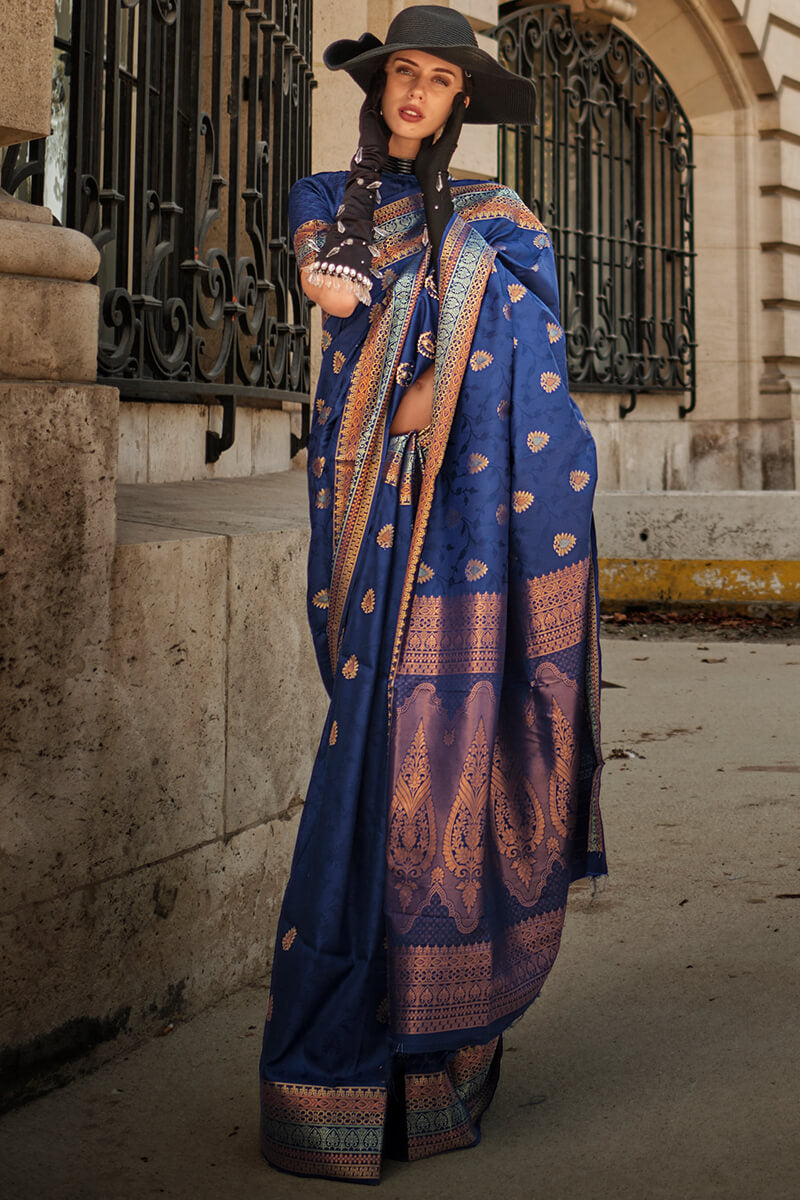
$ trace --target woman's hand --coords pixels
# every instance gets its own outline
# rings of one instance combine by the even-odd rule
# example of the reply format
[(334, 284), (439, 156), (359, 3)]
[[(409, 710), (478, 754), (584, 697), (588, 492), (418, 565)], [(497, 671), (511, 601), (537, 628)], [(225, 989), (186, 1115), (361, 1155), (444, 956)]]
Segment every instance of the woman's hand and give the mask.
[(335, 317), (345, 318), (352, 315), (359, 303), (358, 299), (352, 291), (343, 289), (336, 290), (333, 283), (315, 284), (309, 282), (306, 269), (301, 274), (301, 286), (308, 299), (319, 306), (328, 314)]

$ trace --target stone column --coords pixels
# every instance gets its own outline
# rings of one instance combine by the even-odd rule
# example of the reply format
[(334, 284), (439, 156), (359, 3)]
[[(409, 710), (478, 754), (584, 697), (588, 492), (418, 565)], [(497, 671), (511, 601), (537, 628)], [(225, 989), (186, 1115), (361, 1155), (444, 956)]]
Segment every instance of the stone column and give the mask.
[[(10, 1053), (48, 1027), (28, 993), (21, 992), (24, 961), (56, 961), (58, 946), (43, 945), (24, 908), (45, 875), (81, 853), (73, 797), (97, 750), (93, 734), (107, 703), (106, 657), (111, 571), (114, 547), (118, 393), (96, 385), (98, 290), (90, 281), (99, 268), (99, 254), (90, 240), (78, 232), (54, 226), (49, 210), (22, 203), (3, 192), (0, 196), (0, 610), (0, 838), (4, 856), (0, 972), (10, 982), (0, 1022), (0, 1050)], [(53, 0), (3, 0), (0, 10), (0, 146), (49, 134), (53, 38)]]

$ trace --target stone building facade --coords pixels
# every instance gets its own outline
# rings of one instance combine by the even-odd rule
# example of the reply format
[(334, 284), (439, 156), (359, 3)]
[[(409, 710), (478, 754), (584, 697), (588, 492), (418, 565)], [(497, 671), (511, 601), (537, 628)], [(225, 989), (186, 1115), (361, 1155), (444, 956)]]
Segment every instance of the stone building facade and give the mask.
[[(97, 383), (98, 251), (81, 233), (52, 225), (48, 211), (0, 194), (0, 390), (3, 418), (0, 490), (2, 521), (2, 754), (0, 959), (5, 983), (0, 1014), (0, 1071), (10, 1101), (85, 1068), (264, 973), (324, 701), (306, 634), (303, 595), (306, 539), (303, 473), (290, 465), (293, 405), (256, 409), (240, 398), (235, 445), (213, 465), (204, 461), (205, 431), (220, 423), (216, 407), (130, 398)], [(580, 396), (601, 451), (600, 535), (610, 593), (621, 576), (629, 594), (638, 556), (647, 553), (651, 584), (664, 560), (716, 563), (699, 598), (718, 598), (746, 559), (757, 595), (780, 600), (800, 596), (797, 487), (800, 476), (800, 0), (575, 0), (574, 18), (617, 22), (665, 74), (692, 123), (695, 141), (695, 217), (698, 396), (695, 411), (680, 419), (674, 396), (643, 396), (625, 419), (613, 393)], [(4, 0), (0, 14), (0, 144), (49, 133), (54, 0)], [(345, 75), (328, 75), (320, 58), (327, 42), (369, 29), (381, 34), (400, 5), (396, 0), (316, 1), (313, 8), (313, 170), (338, 169), (351, 154), (360, 95)], [(453, 173), (491, 177), (498, 171), (494, 130), (466, 129)], [(499, 16), (491, 0), (461, 3), (482, 40)]]

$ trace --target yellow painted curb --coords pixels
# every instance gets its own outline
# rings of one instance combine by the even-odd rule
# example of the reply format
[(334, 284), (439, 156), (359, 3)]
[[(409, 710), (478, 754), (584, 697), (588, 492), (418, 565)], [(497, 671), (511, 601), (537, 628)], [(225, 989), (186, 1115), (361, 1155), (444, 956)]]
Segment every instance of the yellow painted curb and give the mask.
[(800, 561), (674, 560), (659, 559), (645, 560), (606, 558), (599, 560), (599, 584), (601, 600), (607, 602), (701, 603), (706, 602), (755, 602), (800, 603)]

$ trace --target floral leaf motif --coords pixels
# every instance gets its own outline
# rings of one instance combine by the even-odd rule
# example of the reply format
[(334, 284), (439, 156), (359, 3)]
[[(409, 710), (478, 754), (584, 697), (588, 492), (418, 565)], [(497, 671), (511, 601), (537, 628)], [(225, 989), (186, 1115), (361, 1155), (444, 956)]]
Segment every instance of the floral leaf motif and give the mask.
[(502, 525), (507, 522), (509, 513), (508, 506), (502, 503), (497, 506), (495, 515), (498, 525)]
[(319, 478), (323, 472), (326, 460), (325, 457), (317, 457), (312, 461), (311, 468), (312, 472), (316, 478)]
[(404, 757), (392, 795), (387, 835), (387, 865), (403, 911), (407, 910), (417, 889), (420, 877), (431, 866), (436, 848), (436, 834), (435, 811), (432, 794), (430, 764), (423, 723), (421, 719), (409, 748)]
[(540, 384), (542, 388), (546, 393), (550, 394), (557, 390), (561, 383), (561, 378), (558, 373), (550, 371), (541, 372), (540, 379)]
[(563, 332), (560, 326), (557, 323), (547, 322), (547, 330), (550, 343), (553, 344), (557, 343), (563, 336)]
[(438, 301), (438, 292), (434, 275), (430, 274), (426, 277), (424, 286), (429, 295), (434, 299)]
[(318, 422), (320, 425), (324, 425), (329, 417), (331, 412), (331, 406), (323, 405), (319, 412), (318, 418)]
[(325, 403), (324, 399), (320, 395), (315, 400), (315, 408), (317, 412), (320, 412), (323, 407)]
[(317, 494), (315, 504), (317, 509), (325, 509), (331, 504), (331, 490), (326, 487), (325, 488), (321, 488)]
[(413, 365), (409, 363), (400, 363), (397, 368), (396, 373), (396, 382), (399, 387), (408, 387), (412, 381), (413, 377)]
[(512, 303), (518, 303), (525, 295), (527, 290), (524, 285), (517, 283), (509, 284), (507, 289), (509, 297)]
[(474, 559), (469, 559), (465, 567), (465, 576), (469, 582), (474, 582), (485, 576), (488, 570), (487, 564), (480, 560)]
[(428, 358), (434, 358), (436, 351), (436, 340), (432, 332), (429, 330), (422, 333), (418, 339), (417, 344), (417, 349), (419, 353)]
[[(534, 852), (544, 837), (544, 812), (534, 790), (523, 774), (519, 760), (503, 752), (499, 740), (495, 742), (491, 778), (491, 812), (497, 843), (526, 889), (530, 888), (534, 870)], [(524, 901), (524, 895), (517, 897)]]
[(359, 663), (356, 655), (351, 655), (343, 665), (342, 668), (342, 674), (347, 680), (351, 680), (355, 678), (359, 669)]
[(293, 926), (283, 936), (281, 944), (284, 951), (288, 951), (294, 942), (297, 934), (297, 929)]
[(527, 443), (528, 447), (532, 453), (537, 453), (546, 447), (550, 440), (550, 435), (544, 431), (538, 430), (530, 432), (527, 438)]
[(579, 470), (573, 470), (570, 474), (569, 479), (570, 485), (574, 491), (579, 492), (583, 490), (590, 480), (590, 476), (588, 472)]
[(478, 372), (487, 368), (493, 361), (493, 356), (490, 352), (483, 350), (477, 350), (472, 355), (470, 359), (470, 367), (473, 371)]
[(434, 576), (434, 572), (432, 568), (425, 563), (421, 561), (419, 565), (418, 574), (418, 582), (422, 584), (429, 582)]
[(502, 312), (506, 320), (510, 321), (512, 318), (512, 311), (511, 306), (507, 301), (503, 306)]
[(478, 453), (474, 453), (468, 456), (467, 464), (468, 470), (470, 474), (476, 474), (484, 470), (489, 465), (489, 460), (485, 455)]
[(393, 545), (394, 535), (394, 526), (391, 524), (386, 524), (380, 529), (376, 539), (378, 546), (384, 549), (389, 549)]
[(321, 346), (323, 354), (325, 353), (332, 343), (332, 337), (329, 331), (323, 330), (321, 337)]
[(548, 236), (544, 233), (539, 233), (534, 240), (535, 247), (542, 249), (547, 247), (551, 244)]
[(515, 513), (519, 514), (524, 512), (534, 503), (534, 495), (528, 491), (515, 491), (513, 494), (513, 506)]
[(335, 719), (332, 723), (329, 736), (329, 745), (333, 747), (336, 743), (338, 738), (338, 723)]
[(551, 819), (556, 830), (562, 837), (567, 836), (569, 811), (577, 765), (577, 751), (575, 735), (571, 725), (554, 699), (552, 715), (554, 759), (549, 781), (549, 802)]
[(346, 357), (342, 352), (338, 350), (334, 352), (333, 361), (333, 370), (335, 374), (339, 374), (346, 361)]
[(314, 606), (320, 609), (327, 609), (329, 606), (329, 594), (328, 589), (321, 589), (315, 593), (312, 599), (312, 602)]
[(574, 535), (570, 533), (564, 532), (555, 535), (553, 547), (558, 556), (562, 557), (569, 553), (574, 547), (576, 543), (576, 539)]
[(457, 888), (461, 893), (465, 910), (470, 915), (476, 905), (481, 887), (485, 840), (486, 809), (489, 789), (489, 751), (482, 717), (465, 759), (455, 798), (446, 825), (443, 844), (444, 861), (449, 871), (458, 879)]
[(375, 605), (375, 593), (373, 588), (369, 588), (364, 595), (361, 602), (362, 611), (366, 614), (370, 614), (374, 611)]

